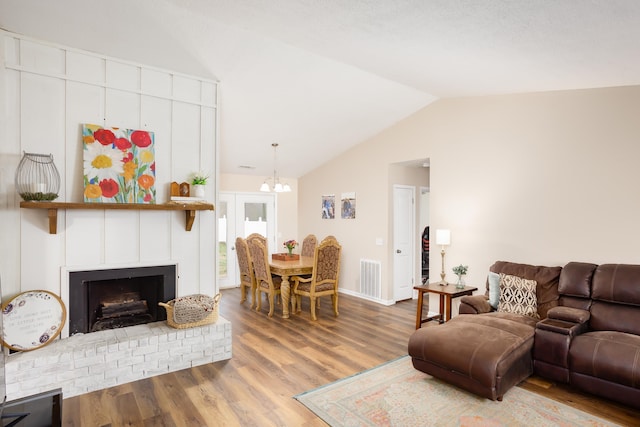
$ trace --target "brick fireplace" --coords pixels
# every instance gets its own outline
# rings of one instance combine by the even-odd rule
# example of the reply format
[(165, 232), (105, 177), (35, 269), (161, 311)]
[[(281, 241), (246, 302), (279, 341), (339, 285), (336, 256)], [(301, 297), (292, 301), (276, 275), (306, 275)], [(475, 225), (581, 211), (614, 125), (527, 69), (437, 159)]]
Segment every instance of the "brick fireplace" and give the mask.
[[(157, 307), (157, 301), (167, 301), (175, 296), (177, 285), (177, 264), (165, 266), (140, 266), (110, 269), (98, 268), (91, 270), (63, 269), (63, 284), (61, 296), (68, 310), (68, 319), (62, 338), (36, 350), (8, 355), (6, 366), (7, 398), (11, 400), (61, 387), (65, 398), (145, 378), (231, 358), (232, 344), (231, 323), (220, 316), (216, 323), (192, 328), (176, 329), (166, 326), (164, 309)], [(91, 282), (102, 290), (97, 294), (107, 294), (106, 300), (113, 301), (113, 295), (122, 292), (139, 293), (151, 310), (151, 306), (157, 309), (148, 323), (112, 328), (89, 333), (79, 328), (91, 328), (91, 320), (97, 305), (90, 302)], [(76, 320), (76, 312), (80, 313), (80, 318), (89, 318), (88, 322)]]

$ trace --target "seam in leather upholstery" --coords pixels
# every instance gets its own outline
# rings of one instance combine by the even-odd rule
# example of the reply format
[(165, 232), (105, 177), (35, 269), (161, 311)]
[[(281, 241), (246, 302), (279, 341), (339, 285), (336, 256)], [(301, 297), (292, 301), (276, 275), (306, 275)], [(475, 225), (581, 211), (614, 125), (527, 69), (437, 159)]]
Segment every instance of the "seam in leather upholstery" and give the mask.
[(619, 264), (616, 264), (613, 272), (611, 277), (611, 281), (609, 289), (610, 293), (609, 300), (611, 301), (615, 301), (614, 299), (614, 295), (615, 279), (617, 275)]
[(474, 350), (471, 356), (468, 364), (467, 371), (472, 379), (477, 380), (473, 375), (473, 368), (472, 370), (473, 363), (476, 357), (476, 355), (482, 345), (478, 345)]
[(476, 323), (470, 322), (472, 324), (481, 325), (485, 327), (492, 328), (511, 335), (520, 339), (520, 342), (524, 341), (519, 334), (503, 329), (498, 326), (491, 324)]
[(594, 350), (592, 354), (591, 363), (592, 368), (593, 376), (598, 377), (600, 377), (596, 371), (596, 365), (595, 361), (597, 360), (597, 354), (602, 341), (598, 339), (595, 346), (594, 345)]
[(640, 388), (640, 349), (637, 349), (635, 355), (634, 361), (632, 369), (632, 386), (635, 388)]

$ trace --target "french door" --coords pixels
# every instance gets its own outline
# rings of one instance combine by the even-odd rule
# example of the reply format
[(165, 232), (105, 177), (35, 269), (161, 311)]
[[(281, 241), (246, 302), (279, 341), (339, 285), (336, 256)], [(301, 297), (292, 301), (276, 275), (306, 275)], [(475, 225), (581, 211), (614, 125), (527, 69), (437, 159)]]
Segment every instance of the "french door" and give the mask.
[(269, 249), (275, 247), (276, 225), (276, 195), (271, 193), (267, 194), (220, 192), (218, 203), (216, 207), (218, 222), (218, 283), (220, 288), (227, 288), (239, 286), (239, 271), (235, 249), (235, 239), (239, 236), (244, 238), (253, 233), (263, 234), (267, 239)]

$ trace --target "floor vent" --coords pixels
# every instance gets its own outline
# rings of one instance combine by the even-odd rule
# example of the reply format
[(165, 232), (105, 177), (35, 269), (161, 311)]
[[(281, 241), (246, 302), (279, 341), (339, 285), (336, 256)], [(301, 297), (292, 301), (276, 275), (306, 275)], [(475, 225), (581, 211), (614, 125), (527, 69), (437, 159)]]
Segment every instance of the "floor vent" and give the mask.
[(372, 260), (360, 259), (360, 294), (373, 298), (380, 299), (381, 297), (381, 262)]

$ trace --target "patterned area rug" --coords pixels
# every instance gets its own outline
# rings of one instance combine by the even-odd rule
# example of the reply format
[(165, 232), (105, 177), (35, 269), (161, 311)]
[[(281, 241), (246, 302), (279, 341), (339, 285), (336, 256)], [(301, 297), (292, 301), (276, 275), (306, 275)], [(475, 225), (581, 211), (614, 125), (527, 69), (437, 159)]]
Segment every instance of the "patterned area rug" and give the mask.
[(505, 394), (502, 403), (482, 398), (447, 384), (413, 368), (410, 357), (405, 356), (372, 369), (301, 394), (294, 397), (331, 426), (492, 426), (613, 426), (617, 425), (565, 405), (515, 386)]

